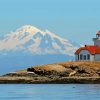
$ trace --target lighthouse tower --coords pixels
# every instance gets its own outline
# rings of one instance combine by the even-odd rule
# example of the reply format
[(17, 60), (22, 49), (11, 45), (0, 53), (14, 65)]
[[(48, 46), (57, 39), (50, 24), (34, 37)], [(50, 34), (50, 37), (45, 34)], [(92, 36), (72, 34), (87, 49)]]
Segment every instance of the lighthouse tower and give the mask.
[(96, 33), (96, 38), (93, 38), (94, 44), (96, 46), (100, 46), (100, 31)]

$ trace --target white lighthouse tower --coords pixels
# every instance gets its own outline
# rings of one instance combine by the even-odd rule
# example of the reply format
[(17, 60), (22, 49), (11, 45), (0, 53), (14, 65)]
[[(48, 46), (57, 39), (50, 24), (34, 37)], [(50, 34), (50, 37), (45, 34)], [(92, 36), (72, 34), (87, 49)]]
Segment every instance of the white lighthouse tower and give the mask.
[(100, 30), (98, 33), (97, 31), (96, 38), (93, 38), (94, 44), (96, 46), (100, 46)]

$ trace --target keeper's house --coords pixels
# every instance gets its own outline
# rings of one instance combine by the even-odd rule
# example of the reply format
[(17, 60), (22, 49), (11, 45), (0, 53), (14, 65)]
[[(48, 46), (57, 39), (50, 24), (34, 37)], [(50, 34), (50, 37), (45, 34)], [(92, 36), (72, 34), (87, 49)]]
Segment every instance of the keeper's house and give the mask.
[(75, 53), (75, 60), (78, 61), (100, 61), (100, 31), (96, 34), (96, 38), (93, 38), (94, 44), (95, 45), (85, 45), (84, 47), (80, 47)]

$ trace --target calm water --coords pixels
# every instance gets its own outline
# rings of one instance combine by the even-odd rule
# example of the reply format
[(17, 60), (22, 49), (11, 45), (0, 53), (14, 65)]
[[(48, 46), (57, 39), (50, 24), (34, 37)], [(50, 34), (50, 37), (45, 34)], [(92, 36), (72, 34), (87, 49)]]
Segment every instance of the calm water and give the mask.
[(8, 85), (3, 84), (1, 85), (0, 86), (0, 100), (100, 100), (100, 85), (92, 84), (88, 85), (90, 84), (35, 84), (37, 85), (31, 84), (17, 84), (19, 85), (15, 84), (16, 85), (10, 84), (6, 84)]

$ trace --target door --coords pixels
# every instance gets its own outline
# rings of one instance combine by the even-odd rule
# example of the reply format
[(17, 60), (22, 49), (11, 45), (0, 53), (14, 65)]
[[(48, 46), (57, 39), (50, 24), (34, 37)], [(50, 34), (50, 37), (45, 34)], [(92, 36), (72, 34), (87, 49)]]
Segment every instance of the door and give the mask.
[(84, 55), (84, 60), (86, 60), (86, 55)]

